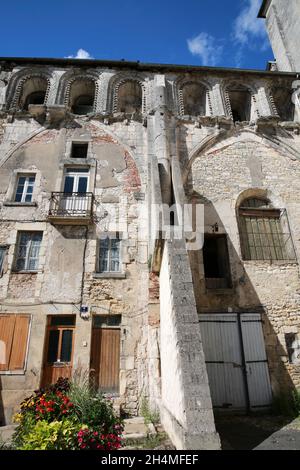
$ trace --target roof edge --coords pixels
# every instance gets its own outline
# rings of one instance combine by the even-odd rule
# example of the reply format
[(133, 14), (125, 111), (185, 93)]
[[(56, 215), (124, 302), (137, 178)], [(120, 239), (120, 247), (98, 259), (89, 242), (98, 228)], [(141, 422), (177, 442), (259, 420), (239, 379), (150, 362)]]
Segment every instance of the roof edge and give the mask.
[(119, 61), (115, 60), (86, 59), (52, 58), (39, 58), (17, 57), (0, 57), (0, 67), (4, 63), (11, 63), (17, 65), (33, 64), (40, 65), (74, 66), (97, 67), (120, 68), (129, 68), (142, 71), (165, 71), (169, 70), (175, 72), (197, 72), (220, 73), (234, 73), (245, 74), (268, 75), (272, 76), (277, 75), (295, 76), (298, 75), (294, 72), (271, 71), (256, 69), (244, 69), (225, 67), (220, 67), (204, 66), (180, 64), (144, 63), (137, 61), (127, 61), (123, 60)]
[(272, 0), (263, 0), (263, 2), (260, 9), (258, 14), (258, 18), (266, 18), (266, 14), (268, 9), (270, 5)]

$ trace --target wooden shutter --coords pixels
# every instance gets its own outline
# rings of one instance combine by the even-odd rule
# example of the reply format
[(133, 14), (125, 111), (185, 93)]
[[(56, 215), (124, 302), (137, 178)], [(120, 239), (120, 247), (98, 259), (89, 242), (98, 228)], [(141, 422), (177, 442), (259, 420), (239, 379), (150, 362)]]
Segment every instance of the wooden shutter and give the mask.
[[(0, 339), (4, 344), (4, 351), (5, 363), (0, 363), (0, 370), (4, 371), (9, 369), (9, 362), (11, 353), (13, 336), (15, 323), (15, 315), (0, 315)], [(3, 344), (2, 347), (3, 349)]]
[(0, 339), (5, 345), (5, 363), (0, 365), (0, 371), (24, 369), (26, 352), (30, 319), (29, 315), (0, 315)]
[(16, 315), (14, 334), (12, 344), (10, 360), (9, 365), (9, 370), (17, 370), (24, 369), (27, 345), (29, 326), (30, 317), (27, 315)]

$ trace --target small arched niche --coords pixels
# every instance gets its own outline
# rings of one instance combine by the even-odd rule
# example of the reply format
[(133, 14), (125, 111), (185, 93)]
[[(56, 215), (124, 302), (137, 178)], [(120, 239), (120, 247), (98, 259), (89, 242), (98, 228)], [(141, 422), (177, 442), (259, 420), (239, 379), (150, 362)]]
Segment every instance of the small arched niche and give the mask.
[(295, 108), (294, 104), (292, 100), (292, 90), (284, 87), (275, 87), (271, 89), (271, 94), (276, 110), (277, 114), (278, 114), (282, 121), (294, 121)]
[(95, 93), (96, 88), (94, 80), (88, 80), (80, 79), (73, 82), (70, 87), (69, 99), (69, 103), (72, 113), (79, 115), (83, 115), (87, 114), (92, 113), (94, 109)]
[(121, 112), (130, 114), (135, 113), (142, 113), (143, 95), (143, 91), (142, 87), (138, 81), (133, 80), (129, 80), (124, 82), (120, 85), (118, 89), (118, 93), (117, 112)]
[(230, 110), (231, 116), (234, 122), (242, 122), (251, 120), (251, 93), (247, 88), (240, 85), (233, 85), (227, 87), (226, 92), (229, 102), (230, 106)]
[(207, 109), (207, 92), (206, 88), (202, 85), (197, 83), (186, 83), (182, 88), (182, 97), (183, 113), (184, 115), (201, 116), (205, 116)]
[(48, 87), (48, 82), (46, 78), (40, 77), (31, 77), (26, 80), (23, 85), (20, 99), (19, 104), (20, 108), (28, 112), (29, 105), (43, 105), (45, 102), (46, 95)]

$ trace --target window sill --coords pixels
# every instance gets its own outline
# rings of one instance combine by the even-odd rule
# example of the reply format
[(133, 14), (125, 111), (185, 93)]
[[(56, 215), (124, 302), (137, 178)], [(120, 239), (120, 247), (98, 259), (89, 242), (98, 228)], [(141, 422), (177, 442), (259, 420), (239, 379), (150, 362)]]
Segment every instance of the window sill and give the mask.
[(93, 278), (97, 279), (110, 278), (121, 279), (125, 279), (126, 277), (126, 273), (122, 272), (105, 272), (101, 273), (93, 273)]
[(25, 370), (21, 369), (23, 370), (9, 371), (0, 371), (0, 376), (10, 376), (23, 375), (21, 376), (25, 375)]
[(234, 294), (234, 289), (230, 287), (226, 288), (210, 288), (206, 287), (206, 292), (207, 294), (220, 295), (230, 295)]
[(255, 263), (256, 264), (275, 265), (298, 265), (298, 261), (296, 260), (243, 260), (244, 265), (245, 264), (249, 264), (250, 265)]
[(21, 202), (7, 201), (3, 203), (3, 206), (14, 207), (22, 207), (26, 206), (31, 207), (36, 207), (37, 205), (37, 203), (35, 202)]
[(38, 271), (28, 270), (14, 271), (14, 270), (10, 272), (13, 274), (37, 274), (40, 272)]

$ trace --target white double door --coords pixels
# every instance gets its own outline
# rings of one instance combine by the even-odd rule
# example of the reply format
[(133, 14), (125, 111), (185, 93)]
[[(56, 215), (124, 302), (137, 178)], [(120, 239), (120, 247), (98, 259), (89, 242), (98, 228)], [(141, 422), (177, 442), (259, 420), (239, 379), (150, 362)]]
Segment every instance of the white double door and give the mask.
[(89, 199), (86, 194), (88, 189), (89, 181), (89, 168), (67, 168), (65, 172), (64, 183), (64, 194), (61, 202), (64, 210), (72, 215), (82, 215), (88, 210), (89, 206)]

